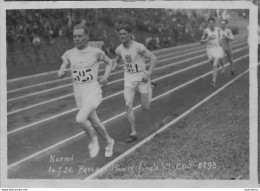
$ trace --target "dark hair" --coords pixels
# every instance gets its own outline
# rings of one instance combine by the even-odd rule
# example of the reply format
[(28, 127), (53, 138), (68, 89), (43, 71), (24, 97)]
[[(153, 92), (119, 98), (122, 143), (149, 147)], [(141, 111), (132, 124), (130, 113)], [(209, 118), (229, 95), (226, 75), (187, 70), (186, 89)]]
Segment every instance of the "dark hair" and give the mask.
[(74, 26), (73, 30), (78, 29), (83, 29), (85, 33), (85, 34), (89, 34), (88, 29), (85, 25), (81, 24), (78, 24)]
[(211, 20), (212, 21), (215, 23), (215, 19), (211, 17), (211, 18), (208, 19), (208, 24)]
[(222, 19), (221, 18), (220, 22), (220, 24), (223, 20), (227, 25), (228, 23), (227, 19)]
[(120, 24), (117, 26), (117, 30), (118, 32), (123, 29), (127, 31), (129, 33), (132, 31), (131, 26), (128, 24)]

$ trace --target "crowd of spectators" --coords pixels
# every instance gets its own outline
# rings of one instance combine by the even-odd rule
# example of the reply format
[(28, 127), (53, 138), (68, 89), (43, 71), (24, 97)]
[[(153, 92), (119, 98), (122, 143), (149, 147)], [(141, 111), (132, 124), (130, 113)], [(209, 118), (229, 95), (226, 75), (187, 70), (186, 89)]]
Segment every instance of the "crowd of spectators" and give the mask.
[(133, 27), (134, 34), (133, 38), (140, 42), (146, 44), (149, 48), (153, 49), (170, 46), (189, 41), (197, 41), (207, 24), (207, 19), (211, 16), (218, 16), (219, 12), (215, 10), (203, 10), (181, 9), (151, 9), (107, 8), (104, 9), (46, 9), (24, 10), (9, 10), (6, 12), (7, 40), (7, 44), (12, 44), (27, 43), (33, 46), (37, 46), (42, 43), (49, 45), (53, 44), (57, 38), (65, 38), (72, 39), (72, 28), (75, 24), (82, 23), (86, 25), (89, 29), (90, 34), (90, 39), (94, 41), (104, 41), (105, 50), (112, 54), (114, 49), (119, 43), (116, 28), (117, 24), (126, 20), (130, 21)]

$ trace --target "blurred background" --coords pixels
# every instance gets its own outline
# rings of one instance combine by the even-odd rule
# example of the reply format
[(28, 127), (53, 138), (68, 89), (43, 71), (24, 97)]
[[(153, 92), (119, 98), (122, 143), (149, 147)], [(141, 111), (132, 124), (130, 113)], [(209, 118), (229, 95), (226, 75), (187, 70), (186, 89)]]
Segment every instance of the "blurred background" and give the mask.
[(117, 24), (127, 18), (131, 23), (133, 27), (133, 39), (147, 46), (148, 49), (153, 50), (199, 41), (203, 31), (207, 26), (207, 21), (209, 17), (213, 17), (217, 18), (217, 25), (220, 18), (225, 18), (230, 19), (232, 16), (232, 22), (229, 26), (235, 35), (241, 32), (239, 26), (243, 21), (247, 20), (249, 14), (248, 10), (212, 10), (206, 9), (202, 10), (182, 9), (130, 9), (106, 8), (104, 9), (46, 9), (24, 10), (6, 10), (7, 65), (8, 79), (38, 73), (55, 70), (58, 69), (61, 63), (60, 56), (67, 50), (73, 47), (72, 36), (72, 29), (75, 24), (83, 23), (88, 27), (90, 34), (89, 33), (90, 41), (101, 41), (103, 45), (102, 48), (109, 57), (113, 58), (115, 55), (115, 48), (120, 44), (116, 28)]

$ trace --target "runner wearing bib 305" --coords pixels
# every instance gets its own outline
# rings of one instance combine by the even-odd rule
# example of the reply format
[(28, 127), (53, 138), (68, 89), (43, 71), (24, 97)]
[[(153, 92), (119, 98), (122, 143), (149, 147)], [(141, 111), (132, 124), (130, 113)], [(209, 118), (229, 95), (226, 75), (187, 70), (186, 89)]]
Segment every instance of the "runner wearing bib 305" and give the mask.
[(207, 43), (207, 53), (210, 64), (213, 66), (212, 71), (212, 82), (209, 84), (214, 87), (216, 83), (217, 74), (218, 70), (218, 66), (220, 65), (222, 66), (222, 70), (221, 72), (223, 73), (225, 69), (223, 61), (224, 55), (224, 51), (220, 43), (220, 30), (219, 28), (215, 26), (215, 20), (214, 18), (210, 18), (208, 21), (208, 28), (207, 28), (203, 31), (203, 35), (201, 39), (201, 43)]
[[(113, 153), (114, 140), (110, 137), (97, 115), (96, 110), (102, 100), (102, 91), (100, 85), (100, 83), (105, 85), (108, 77), (110, 73), (112, 65), (112, 61), (106, 56), (102, 50), (95, 48), (90, 47), (87, 45), (88, 41), (88, 33), (86, 27), (83, 25), (76, 25), (73, 30), (73, 36), (74, 42), (76, 47), (70, 50), (66, 51), (62, 57), (63, 62), (60, 69), (58, 73), (58, 77), (60, 78), (64, 77), (65, 73), (65, 69), (70, 65), (74, 91), (75, 100), (79, 110), (76, 117), (76, 122), (80, 124), (82, 128), (90, 137), (90, 143), (88, 147), (91, 158), (96, 157), (98, 154), (100, 149), (99, 148), (98, 138), (96, 134), (96, 130), (107, 141), (107, 145), (105, 149), (105, 157), (111, 157)], [(99, 64), (101, 61), (107, 64), (105, 74), (98, 80), (98, 74)]]
[[(149, 110), (150, 104), (152, 97), (152, 88), (151, 81), (150, 77), (153, 71), (157, 61), (157, 59), (154, 54), (149, 51), (144, 45), (137, 42), (133, 40), (131, 40), (130, 35), (131, 30), (128, 24), (118, 26), (118, 31), (122, 44), (117, 47), (116, 52), (117, 58), (114, 67), (113, 71), (118, 63), (122, 62), (124, 65), (124, 95), (126, 107), (127, 118), (130, 124), (131, 129), (131, 133), (126, 142), (131, 142), (137, 139), (137, 134), (135, 126), (135, 119), (132, 108), (136, 91), (140, 92), (141, 98), (141, 103), (143, 110)], [(151, 63), (148, 71), (146, 71), (145, 62), (145, 58), (149, 59)]]

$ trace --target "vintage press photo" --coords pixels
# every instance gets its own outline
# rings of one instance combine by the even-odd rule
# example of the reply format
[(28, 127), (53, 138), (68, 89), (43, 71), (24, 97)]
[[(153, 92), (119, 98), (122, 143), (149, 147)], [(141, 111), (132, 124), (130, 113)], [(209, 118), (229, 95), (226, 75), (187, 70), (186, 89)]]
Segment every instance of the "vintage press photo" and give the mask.
[[(2, 154), (1, 159), (2, 183), (8, 186), (23, 186), (68, 187), (97, 186), (94, 180), (101, 180), (101, 184), (124, 186), (133, 186), (133, 183), (146, 186), (195, 186), (234, 186), (234, 180), (239, 185), (248, 186), (257, 185), (257, 141), (257, 82), (256, 78), (257, 52), (256, 33), (253, 29), (257, 27), (257, 7), (251, 2), (188, 2), (160, 2), (80, 2), (32, 2), (25, 4), (14, 2), (5, 3), (1, 11), (3, 18), (1, 37), (4, 47), (1, 51), (2, 63), (6, 63), (1, 69), (1, 91), (5, 90), (1, 97), (2, 111), (7, 115), (1, 115), (2, 131)], [(127, 181), (123, 185), (120, 180)]]

